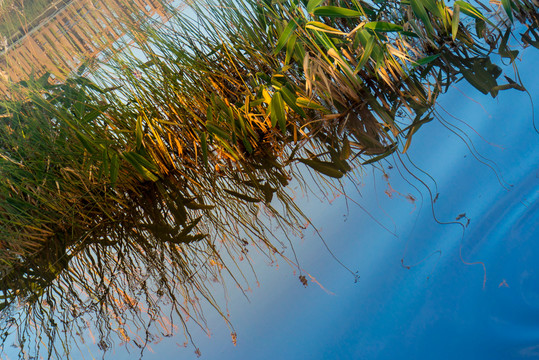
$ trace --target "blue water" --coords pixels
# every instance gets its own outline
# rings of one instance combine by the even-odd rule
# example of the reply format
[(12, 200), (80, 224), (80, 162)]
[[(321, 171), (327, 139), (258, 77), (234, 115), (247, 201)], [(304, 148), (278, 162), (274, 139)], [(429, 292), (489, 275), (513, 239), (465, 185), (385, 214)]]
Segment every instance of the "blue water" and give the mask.
[[(456, 88), (442, 97), (441, 106), (468, 123), (490, 143), (485, 142), (470, 129), (461, 124), (481, 154), (495, 162), (499, 175), (476, 160), (462, 141), (436, 121), (426, 125), (415, 135), (410, 157), (436, 180), (436, 184), (424, 174), (419, 176), (439, 198), (434, 205), (436, 216), (442, 222), (450, 222), (464, 212), (470, 220), (469, 227), (434, 222), (428, 190), (408, 175), (413, 187), (400, 177), (397, 167), (387, 171), (391, 186), (404, 195), (411, 194), (418, 200), (414, 204), (396, 195), (391, 199), (384, 194), (387, 185), (380, 173), (365, 173), (360, 195), (354, 187), (347, 187), (348, 196), (363, 205), (382, 227), (358, 207), (351, 204), (349, 212), (342, 196), (330, 205), (314, 199), (299, 199), (338, 259), (362, 276), (358, 283), (332, 258), (322, 243), (310, 229), (303, 240), (297, 239), (295, 249), (303, 267), (326, 288), (327, 292), (311, 282), (305, 289), (291, 268), (281, 261), (278, 268), (269, 265), (260, 257), (254, 257), (260, 288), (254, 286), (247, 300), (238, 289), (230, 288), (229, 312), (239, 340), (236, 348), (231, 344), (230, 331), (219, 317), (208, 310), (208, 324), (212, 334), (210, 340), (192, 324), (192, 333), (204, 359), (524, 359), (539, 358), (539, 138), (533, 127), (531, 104), (526, 94), (514, 91), (501, 93), (499, 99), (493, 100), (459, 83), (459, 88), (485, 108), (464, 97)], [(184, 340), (181, 335), (150, 345), (154, 351), (146, 354), (145, 359), (196, 359), (193, 348), (182, 348)], [(523, 56), (529, 61), (519, 66), (535, 105), (539, 106), (539, 76), (535, 66), (539, 57), (531, 49)], [(111, 359), (138, 359), (138, 350), (117, 348)], [(75, 359), (92, 358), (86, 353), (80, 355), (73, 353)], [(95, 357), (99, 352), (90, 346)]]
[[(401, 178), (396, 165), (391, 171), (386, 167), (391, 186), (405, 196), (410, 194), (417, 198), (415, 205), (395, 194), (391, 199), (384, 192), (388, 187), (381, 174), (365, 172), (359, 194), (351, 185), (347, 189), (348, 195), (368, 210), (376, 222), (357, 206), (350, 204), (349, 211), (342, 196), (330, 205), (314, 198), (298, 200), (320, 230), (335, 255), (352, 270), (358, 270), (361, 277), (358, 284), (331, 256), (312, 230), (307, 230), (304, 239), (296, 241), (295, 248), (302, 266), (324, 286), (331, 294), (311, 282), (305, 289), (286, 262), (271, 267), (261, 258), (253, 257), (260, 287), (254, 286), (247, 300), (238, 290), (230, 289), (229, 310), (238, 338), (237, 347), (232, 346), (229, 330), (217, 316), (208, 313), (208, 324), (212, 334), (211, 338), (193, 328), (192, 333), (204, 359), (539, 359), (539, 136), (533, 128), (531, 104), (528, 95), (515, 91), (502, 93), (498, 99), (492, 100), (459, 83), (458, 88), (466, 93), (470, 100), (455, 89), (442, 97), (441, 106), (473, 127), (489, 144), (461, 123), (479, 152), (496, 163), (497, 173), (476, 160), (462, 141), (436, 121), (427, 125), (416, 135), (410, 155), (414, 162), (434, 178), (436, 183), (425, 175), (415, 172), (439, 196), (434, 206), (436, 217), (443, 222), (452, 222), (462, 212), (471, 220), (468, 227), (453, 224), (442, 225), (434, 221), (428, 191), (417, 181), (407, 176), (413, 187)], [(151, 346), (155, 352), (146, 354), (145, 359), (180, 358), (195, 358), (194, 349), (180, 347), (184, 340), (179, 336)], [(535, 103), (539, 106), (539, 81), (535, 65), (539, 56), (528, 50), (529, 61), (520, 65), (521, 74), (526, 74), (526, 84)], [(135, 357), (117, 349), (114, 358), (130, 359)]]
[[(232, 299), (231, 313), (238, 335), (238, 347), (233, 347), (224, 328), (218, 325), (212, 329), (214, 338), (199, 342), (205, 358), (238, 359), (514, 359), (539, 358), (539, 136), (533, 128), (531, 101), (525, 93), (503, 92), (499, 99), (493, 100), (459, 84), (459, 89), (484, 106), (480, 106), (455, 89), (442, 98), (441, 106), (473, 127), (489, 144), (464, 125), (454, 121), (468, 133), (479, 152), (494, 161), (497, 173), (476, 160), (462, 141), (437, 122), (426, 125), (417, 136), (410, 154), (414, 162), (436, 179), (436, 184), (424, 175), (420, 175), (434, 193), (436, 185), (440, 195), (434, 206), (439, 221), (452, 221), (463, 212), (470, 220), (469, 226), (441, 225), (434, 221), (427, 190), (411, 177), (407, 177), (421, 192), (401, 179), (396, 168), (388, 171), (390, 185), (404, 195), (409, 193), (419, 199), (412, 205), (402, 197), (389, 198), (383, 193), (387, 186), (380, 174), (366, 174), (360, 196), (355, 189), (349, 188), (348, 194), (363, 205), (382, 224), (398, 236), (394, 236), (352, 205), (349, 214), (341, 198), (329, 206), (312, 199), (306, 207), (338, 258), (361, 275), (358, 285), (331, 257), (313, 233), (307, 232), (306, 239), (295, 246), (304, 267), (335, 295), (329, 295), (313, 284), (305, 290), (290, 270), (256, 267), (262, 285), (250, 295), (250, 304), (239, 297)], [(533, 100), (539, 107), (539, 81), (535, 67), (537, 55), (528, 50), (529, 61), (519, 67)], [(190, 350), (181, 350), (189, 358)]]
[[(437, 181), (414, 171), (429, 187), (433, 196), (439, 192), (434, 208), (438, 220), (451, 223), (460, 214), (465, 213), (470, 222), (468, 227), (453, 224), (441, 225), (434, 220), (428, 190), (410, 176), (405, 176), (412, 186), (399, 175), (397, 166), (387, 172), (391, 186), (403, 195), (390, 198), (384, 193), (388, 186), (380, 173), (365, 172), (359, 194), (351, 185), (347, 189), (348, 195), (367, 209), (376, 222), (357, 206), (351, 204), (348, 211), (343, 196), (329, 205), (314, 198), (298, 200), (317, 226), (335, 255), (345, 264), (361, 276), (359, 283), (335, 261), (313, 231), (307, 229), (304, 240), (297, 239), (294, 246), (302, 266), (326, 288), (328, 293), (312, 282), (305, 289), (291, 268), (284, 262), (271, 266), (262, 258), (253, 257), (260, 288), (252, 278), (253, 290), (246, 299), (238, 289), (229, 289), (229, 312), (239, 340), (237, 346), (232, 345), (229, 327), (208, 309), (208, 325), (212, 334), (210, 339), (193, 325), (191, 330), (204, 359), (518, 359), (539, 358), (539, 136), (533, 128), (531, 101), (525, 93), (509, 91), (494, 100), (458, 83), (458, 88), (443, 96), (439, 105), (474, 128), (485, 140), (457, 120), (451, 121), (466, 131), (479, 153), (494, 161), (497, 172), (475, 159), (462, 141), (436, 121), (426, 125), (415, 135), (410, 154), (413, 161)], [(154, 352), (147, 352), (145, 359), (197, 358), (192, 347), (182, 348), (184, 340), (181, 335), (150, 345)], [(519, 68), (534, 102), (539, 107), (539, 76), (534, 66), (539, 58), (533, 51), (527, 51)], [(137, 359), (138, 350), (132, 348), (130, 354), (118, 347), (112, 357), (116, 359)], [(417, 199), (414, 205), (404, 198), (409, 193)]]

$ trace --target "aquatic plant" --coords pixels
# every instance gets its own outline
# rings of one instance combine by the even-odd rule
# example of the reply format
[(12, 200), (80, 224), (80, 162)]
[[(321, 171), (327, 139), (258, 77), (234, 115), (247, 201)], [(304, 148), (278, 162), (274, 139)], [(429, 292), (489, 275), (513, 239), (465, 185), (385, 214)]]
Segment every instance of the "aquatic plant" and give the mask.
[[(16, 328), (20, 347), (26, 350), (31, 334), (39, 339), (31, 351), (38, 352), (42, 341), (48, 343), (47, 351), (58, 356), (69, 354), (71, 341), (88, 331), (87, 315), (99, 331), (98, 346), (105, 351), (112, 346), (112, 333), (125, 343), (132, 339), (143, 350), (154, 332), (173, 333), (173, 325), (164, 323), (161, 305), (166, 303), (180, 319), (189, 338), (185, 320), (192, 315), (204, 327), (199, 299), (204, 299), (220, 311), (207, 283), (212, 280), (222, 281), (222, 272), (227, 272), (241, 287), (245, 286), (237, 260), (254, 244), (271, 257), (279, 255), (279, 239), (273, 236), (267, 218), (283, 228), (298, 232), (305, 220), (285, 188), (293, 180), (308, 186), (297, 166), (304, 164), (321, 181), (336, 182), (347, 176), (354, 177), (361, 167), (409, 149), (414, 132), (432, 119), (436, 98), (452, 84), (464, 79), (480, 91), (495, 96), (502, 89), (524, 90), (517, 77), (500, 84), (502, 69), (491, 60), (495, 51), (512, 64), (518, 54), (508, 46), (512, 20), (526, 25), (522, 43), (537, 47), (537, 8), (529, 1), (502, 1), (502, 9), (483, 8), (483, 13), (470, 4), (459, 0), (452, 6), (428, 0), (367, 2), (349, 1), (281, 1), (227, 0), (214, 3), (191, 3), (181, 12), (171, 9), (172, 17), (166, 25), (151, 19), (129, 23), (129, 47), (108, 59), (99, 70), (82, 76), (84, 69), (62, 83), (52, 81), (47, 74), (10, 86), (10, 97), (2, 100), (0, 137), (1, 289), (4, 335)], [(146, 338), (128, 330), (129, 322), (145, 330)], [(19, 302), (26, 311), (16, 313)]]

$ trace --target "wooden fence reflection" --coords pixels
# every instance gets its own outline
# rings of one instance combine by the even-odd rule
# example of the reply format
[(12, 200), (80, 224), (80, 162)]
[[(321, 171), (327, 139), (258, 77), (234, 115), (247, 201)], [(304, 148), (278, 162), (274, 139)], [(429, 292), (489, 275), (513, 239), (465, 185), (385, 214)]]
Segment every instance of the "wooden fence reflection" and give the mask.
[(161, 0), (77, 0), (67, 1), (61, 0), (50, 5), (45, 14), (34, 21), (21, 27), (17, 33), (9, 39), (3, 38), (3, 47), (0, 51), (0, 90), (5, 90), (7, 82), (17, 82), (26, 78), (33, 72), (36, 78), (49, 71), (55, 78), (62, 80), (69, 74), (80, 67), (86, 60), (94, 58), (107, 49), (111, 49), (116, 42), (126, 35), (125, 19), (132, 19), (139, 15), (155, 18), (159, 17), (163, 22), (167, 20), (167, 12), (165, 6)]

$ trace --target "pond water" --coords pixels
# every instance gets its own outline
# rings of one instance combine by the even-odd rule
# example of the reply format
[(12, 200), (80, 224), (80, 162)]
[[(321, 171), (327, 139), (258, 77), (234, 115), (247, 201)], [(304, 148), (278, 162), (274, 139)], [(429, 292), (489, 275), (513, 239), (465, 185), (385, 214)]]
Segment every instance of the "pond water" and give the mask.
[[(236, 347), (231, 343), (230, 330), (211, 309), (207, 309), (210, 338), (202, 331), (193, 328), (192, 335), (204, 359), (386, 359), (403, 358), (522, 359), (539, 357), (539, 163), (539, 136), (532, 121), (539, 125), (539, 113), (534, 107), (539, 99), (539, 77), (535, 69), (539, 59), (534, 49), (527, 49), (518, 68), (530, 95), (512, 90), (502, 93), (494, 100), (463, 84), (458, 84), (440, 99), (438, 110), (442, 120), (429, 123), (415, 137), (409, 152), (410, 160), (425, 172), (412, 171), (421, 181), (408, 174), (400, 161), (394, 159), (384, 164), (388, 178), (367, 169), (358, 186), (346, 185), (347, 203), (344, 196), (321, 202), (312, 194), (305, 198), (297, 186), (291, 186), (297, 202), (311, 219), (338, 260), (361, 276), (358, 282), (336, 262), (310, 226), (302, 239), (295, 238), (293, 246), (302, 267), (308, 274), (309, 287), (303, 288), (297, 274), (284, 260), (271, 263), (253, 247), (251, 255), (257, 277), (249, 283), (261, 285), (248, 290), (246, 296), (231, 285), (226, 297), (218, 286), (214, 287), (218, 301), (228, 300), (227, 310), (238, 337)], [(184, 337), (161, 336), (145, 354), (145, 359), (196, 357), (191, 347), (184, 348)], [(110, 349), (109, 357), (117, 359), (138, 358), (138, 348), (128, 344)], [(57, 77), (81, 64), (77, 56), (61, 56), (44, 62), (54, 65), (63, 58), (63, 69)], [(99, 352), (97, 345), (89, 340), (73, 358), (83, 359)], [(16, 58), (30, 59), (44, 55), (20, 48), (9, 53)], [(448, 129), (453, 124), (464, 130), (467, 144)], [(104, 39), (117, 40), (110, 32), (101, 41), (87, 40), (97, 47), (110, 46)], [(3, 357), (18, 358), (18, 349), (5, 347)], [(32, 67), (15, 60), (26, 73)], [(432, 206), (437, 220), (453, 224), (441, 224), (434, 221)], [(474, 151), (485, 158), (476, 159), (470, 150)], [(404, 164), (411, 169), (413, 164), (404, 158)], [(48, 29), (35, 32), (45, 37)], [(293, 258), (290, 247), (284, 255)], [(69, 44), (82, 43), (79, 37)], [(104, 33), (94, 28), (95, 35)], [(54, 25), (57, 35), (61, 29)]]
[[(237, 347), (233, 347), (228, 329), (216, 318), (210, 318), (211, 337), (197, 331), (198, 343), (203, 358), (238, 359), (388, 359), (401, 358), (524, 359), (537, 357), (539, 353), (539, 242), (539, 169), (539, 136), (532, 126), (532, 103), (526, 93), (508, 92), (493, 100), (465, 86), (457, 86), (440, 101), (441, 106), (473, 127), (485, 140), (463, 125), (479, 152), (494, 161), (507, 187), (502, 186), (492, 170), (475, 159), (462, 141), (439, 123), (429, 124), (419, 136), (410, 155), (414, 162), (436, 179), (440, 194), (434, 206), (439, 221), (452, 221), (463, 212), (471, 220), (463, 235), (461, 225), (438, 225), (433, 219), (427, 192), (421, 189), (425, 198), (421, 205), (421, 194), (400, 178), (396, 168), (389, 171), (391, 186), (403, 194), (413, 194), (418, 200), (413, 205), (403, 197), (395, 196), (391, 199), (383, 192), (388, 186), (381, 175), (366, 174), (360, 197), (354, 187), (347, 188), (349, 197), (357, 201), (385, 226), (396, 233), (397, 238), (382, 228), (351, 202), (349, 212), (341, 197), (329, 205), (314, 198), (300, 200), (338, 259), (361, 275), (358, 283), (335, 262), (314, 232), (307, 230), (305, 238), (294, 244), (303, 268), (319, 281), (324, 289), (313, 283), (304, 289), (287, 263), (270, 264), (261, 257), (255, 260), (260, 287), (252, 290), (247, 299), (231, 290), (229, 309), (238, 337)], [(519, 67), (535, 105), (539, 89), (535, 67), (538, 56), (529, 50)], [(164, 339), (144, 358), (157, 359), (163, 356), (192, 356), (192, 350), (184, 348), (173, 339)], [(115, 356), (127, 359), (131, 356), (118, 350)], [(410, 179), (415, 186), (422, 188), (416, 180)]]
[[(524, 359), (538, 357), (539, 351), (539, 270), (537, 262), (539, 255), (538, 209), (539, 203), (539, 136), (533, 129), (531, 100), (523, 93), (505, 93), (495, 100), (477, 94), (473, 89), (458, 85), (439, 102), (448, 112), (471, 125), (485, 140), (467, 128), (467, 132), (479, 152), (496, 163), (500, 176), (509, 185), (503, 186), (490, 168), (479, 163), (461, 140), (438, 123), (428, 124), (409, 156), (437, 181), (439, 196), (434, 206), (439, 221), (451, 221), (463, 213), (471, 220), (463, 235), (459, 225), (440, 225), (434, 221), (425, 189), (420, 193), (400, 178), (396, 167), (389, 172), (391, 187), (405, 195), (409, 193), (419, 199), (413, 204), (398, 195), (390, 199), (384, 192), (388, 186), (381, 175), (366, 174), (360, 197), (354, 187), (347, 187), (347, 194), (369, 211), (374, 218), (397, 235), (392, 235), (351, 202), (349, 212), (341, 196), (330, 205), (315, 198), (298, 198), (339, 260), (359, 273), (361, 277), (358, 283), (335, 262), (314, 232), (307, 230), (305, 237), (293, 243), (301, 264), (325, 289), (311, 282), (307, 288), (301, 286), (296, 273), (283, 261), (273, 265), (260, 256), (252, 255), (260, 287), (254, 287), (246, 299), (239, 290), (230, 289), (228, 307), (238, 338), (236, 347), (230, 341), (230, 331), (217, 316), (209, 315), (210, 338), (200, 331), (192, 332), (203, 358), (238, 359), (326, 359), (330, 358), (349, 359), (435, 358), (446, 359)], [(155, 344), (144, 359), (181, 356), (194, 357), (192, 348), (183, 349), (183, 339), (166, 338)], [(534, 69), (538, 57), (529, 50), (518, 70), (528, 79), (526, 83), (535, 104), (539, 90)], [(135, 353), (116, 348), (114, 358), (131, 359)], [(419, 182), (409, 179), (419, 188)]]
[[(332, 295), (312, 283), (308, 288), (302, 288), (288, 266), (257, 268), (261, 284), (249, 297), (250, 303), (238, 296), (230, 306), (238, 335), (238, 347), (233, 347), (224, 329), (217, 327), (213, 337), (199, 344), (205, 357), (227, 359), (251, 358), (264, 359), (413, 359), (429, 358), (448, 359), (525, 359), (539, 356), (539, 168), (539, 136), (532, 125), (532, 103), (524, 93), (504, 93), (495, 101), (459, 84), (451, 92), (441, 98), (440, 105), (473, 127), (489, 144), (463, 125), (479, 152), (495, 162), (509, 189), (503, 187), (492, 170), (474, 159), (462, 141), (438, 123), (429, 124), (420, 135), (410, 155), (414, 162), (436, 179), (440, 195), (434, 206), (439, 221), (451, 221), (464, 212), (471, 220), (463, 235), (461, 226), (434, 223), (427, 192), (422, 189), (425, 199), (399, 176), (395, 168), (389, 171), (391, 186), (405, 195), (411, 193), (418, 199), (413, 206), (402, 197), (389, 198), (383, 192), (387, 186), (382, 176), (367, 174), (361, 198), (355, 188), (348, 188), (348, 194), (399, 236), (392, 236), (351, 203), (349, 214), (341, 198), (329, 205), (311, 198), (306, 207), (339, 260), (360, 273), (361, 279), (357, 284), (331, 257), (312, 231), (295, 246), (303, 265)], [(529, 50), (519, 68), (536, 105), (539, 83), (535, 67), (539, 57)], [(416, 186), (421, 188), (417, 181), (409, 179)], [(158, 358), (159, 352), (147, 358)]]

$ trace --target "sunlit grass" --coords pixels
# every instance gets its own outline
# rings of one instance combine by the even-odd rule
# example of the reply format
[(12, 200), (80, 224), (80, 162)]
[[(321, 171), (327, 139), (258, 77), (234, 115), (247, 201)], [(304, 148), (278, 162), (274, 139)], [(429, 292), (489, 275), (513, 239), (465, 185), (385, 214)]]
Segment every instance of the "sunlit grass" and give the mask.
[[(126, 25), (129, 47), (107, 59), (96, 72), (75, 74), (64, 82), (52, 81), (46, 73), (9, 87), (8, 95), (0, 105), (0, 189), (2, 297), (5, 309), (22, 301), (28, 311), (18, 317), (20, 346), (28, 346), (26, 333), (36, 319), (46, 325), (66, 316), (64, 349), (54, 348), (55, 332), (36, 330), (38, 339), (49, 341), (49, 351), (61, 353), (86, 327), (81, 314), (96, 315), (96, 328), (100, 329), (99, 347), (106, 351), (112, 344), (111, 333), (127, 343), (126, 322), (131, 321), (141, 328), (149, 327), (140, 312), (148, 312), (154, 326), (163, 314), (159, 305), (167, 301), (181, 321), (192, 315), (204, 329), (204, 318), (198, 301), (204, 299), (220, 311), (207, 282), (227, 272), (243, 287), (242, 267), (234, 261), (254, 245), (272, 258), (282, 250), (267, 221), (269, 217), (287, 232), (299, 231), (307, 221), (286, 190), (292, 179), (307, 187), (297, 165), (306, 164), (320, 183), (334, 183), (396, 152), (406, 152), (416, 131), (433, 118), (433, 107), (438, 96), (452, 84), (464, 78), (480, 91), (496, 95), (499, 90), (522, 87), (515, 79), (500, 83), (501, 68), (491, 62), (491, 51), (495, 49), (513, 63), (515, 56), (507, 45), (504, 14), (498, 11), (486, 16), (463, 4), (459, 8), (432, 1), (422, 5), (388, 1), (375, 4), (360, 2), (293, 2), (226, 1), (210, 3), (195, 2), (181, 12), (171, 9), (172, 19), (164, 25), (153, 20), (137, 21), (134, 13)], [(528, 26), (529, 45), (537, 27), (536, 11), (523, 1), (517, 18)], [(476, 33), (472, 26), (484, 26), (484, 31)], [(111, 328), (110, 318), (119, 325)], [(461, 22), (454, 20), (460, 10)], [(489, 50), (486, 41), (496, 45)]]

